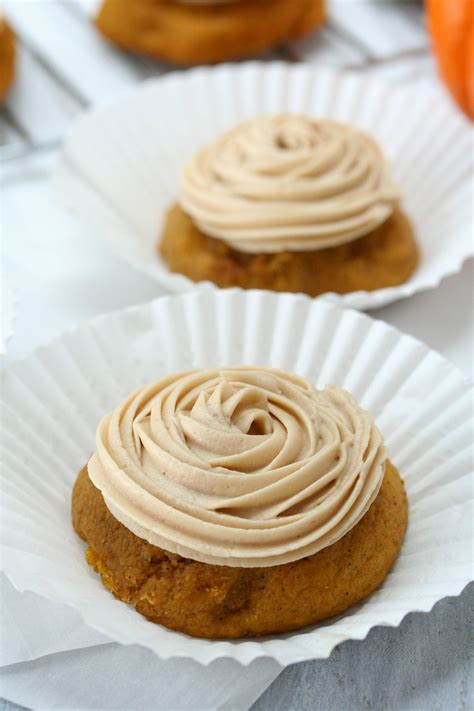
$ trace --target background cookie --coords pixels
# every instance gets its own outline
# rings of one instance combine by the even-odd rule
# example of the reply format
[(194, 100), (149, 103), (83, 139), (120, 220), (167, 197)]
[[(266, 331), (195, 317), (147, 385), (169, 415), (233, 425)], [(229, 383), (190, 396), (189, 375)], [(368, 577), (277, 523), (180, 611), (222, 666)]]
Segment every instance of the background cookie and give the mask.
[(261, 52), (287, 39), (302, 36), (322, 24), (325, 19), (324, 0), (243, 0), (226, 4), (210, 6), (185, 5), (165, 0), (105, 0), (96, 20), (97, 27), (106, 37), (125, 49), (147, 54), (180, 65), (188, 65), (219, 62)]
[(235, 251), (222, 241), (203, 234), (177, 203), (168, 213), (159, 250), (171, 270), (185, 275), (194, 281), (208, 280), (221, 287), (262, 288), (276, 291), (303, 292), (313, 296), (328, 292), (345, 293), (361, 290), (369, 291), (400, 284), (407, 280), (418, 264), (418, 251), (410, 222), (401, 210), (395, 210), (388, 220), (372, 232), (352, 242), (331, 248), (309, 252), (283, 252), (272, 254), (249, 254)]
[(10, 87), (14, 77), (15, 51), (15, 42), (14, 33), (6, 21), (0, 18), (0, 101), (5, 97)]

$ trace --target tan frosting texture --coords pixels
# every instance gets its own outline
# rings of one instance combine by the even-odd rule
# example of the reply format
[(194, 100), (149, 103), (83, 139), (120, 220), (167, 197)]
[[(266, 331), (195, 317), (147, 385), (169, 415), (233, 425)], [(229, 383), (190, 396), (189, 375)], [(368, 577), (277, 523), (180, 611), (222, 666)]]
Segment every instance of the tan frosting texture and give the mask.
[(373, 230), (388, 218), (399, 201), (399, 193), (389, 180), (386, 163), (379, 147), (370, 137), (353, 127), (327, 120), (317, 120), (304, 115), (282, 114), (254, 119), (221, 136), (201, 150), (182, 171), (181, 205), (204, 234), (223, 240), (238, 251), (253, 253), (274, 253), (287, 250), (294, 251), (317, 250), (349, 242)]
[(286, 563), (311, 555), (340, 539), (360, 520), (375, 499), (384, 476), (386, 456), (383, 440), (371, 416), (361, 409), (349, 393), (332, 386), (319, 391), (302, 378), (278, 370), (247, 367), (188, 371), (161, 379), (153, 385), (138, 390), (98, 425), (95, 452), (88, 465), (91, 481), (100, 489), (111, 513), (136, 535), (172, 553), (207, 563), (243, 567), (263, 567)]

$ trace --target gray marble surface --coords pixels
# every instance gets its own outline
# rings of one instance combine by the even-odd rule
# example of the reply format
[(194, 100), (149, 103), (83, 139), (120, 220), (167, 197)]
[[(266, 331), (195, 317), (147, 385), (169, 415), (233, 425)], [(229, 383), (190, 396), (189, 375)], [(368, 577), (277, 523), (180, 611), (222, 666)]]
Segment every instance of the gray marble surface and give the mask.
[[(473, 640), (474, 620), (474, 584), (470, 584), (458, 598), (448, 598), (438, 603), (430, 614), (416, 613), (408, 615), (398, 628), (377, 628), (371, 631), (366, 640), (345, 642), (336, 648), (329, 659), (298, 664), (285, 669), (253, 706), (252, 711), (339, 711), (347, 709), (354, 711), (469, 711), (474, 708)], [(0, 711), (17, 711), (23, 708), (4, 700), (0, 702)], [(72, 703), (68, 711), (79, 711)], [(100, 711), (96, 709), (81, 709), (81, 711)]]
[(371, 631), (365, 641), (349, 641), (338, 646), (328, 660), (309, 662), (291, 666), (284, 670), (254, 705), (252, 711), (288, 710), (295, 711), (339, 711), (349, 709), (353, 711), (468, 711), (474, 708), (473, 640), (474, 618), (474, 583), (464, 589), (461, 596), (440, 601), (429, 614), (417, 613), (408, 615), (398, 628), (377, 628)]

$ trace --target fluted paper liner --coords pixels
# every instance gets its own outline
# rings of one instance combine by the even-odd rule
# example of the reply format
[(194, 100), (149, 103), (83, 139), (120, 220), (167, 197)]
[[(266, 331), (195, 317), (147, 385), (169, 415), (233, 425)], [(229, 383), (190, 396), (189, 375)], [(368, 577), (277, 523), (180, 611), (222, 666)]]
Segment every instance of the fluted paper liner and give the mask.
[(304, 64), (290, 65), (279, 63), (247, 63), (173, 73), (163, 78), (149, 80), (107, 106), (85, 115), (71, 130), (53, 178), (60, 201), (109, 238), (112, 249), (157, 280), (165, 290), (175, 293), (191, 289), (195, 284), (185, 276), (171, 273), (156, 251), (166, 211), (178, 197), (180, 169), (204, 143), (242, 121), (261, 114), (290, 111), (352, 123), (375, 136), (391, 162), (390, 174), (403, 193), (403, 206), (413, 221), (421, 251), (421, 263), (407, 283), (396, 287), (331, 297), (344, 305), (364, 309), (375, 308), (435, 285), (445, 276), (459, 271), (465, 258), (474, 252), (472, 233), (474, 193), (472, 183), (473, 150), (472, 133), (467, 122), (439, 91), (402, 88), (359, 74), (345, 74)]
[[(225, 655), (246, 664), (260, 656), (269, 656), (284, 664), (328, 656), (335, 645), (344, 640), (364, 638), (374, 625), (397, 625), (409, 611), (427, 611), (444, 596), (458, 594), (472, 576), (472, 389), (459, 371), (422, 343), (360, 313), (343, 309), (325, 300), (263, 292), (204, 288), (184, 295), (159, 298), (153, 303), (101, 317), (59, 338), (4, 372), (2, 427), (3, 454), (1, 567), (19, 590), (30, 590), (78, 609), (88, 624), (123, 644), (141, 643), (163, 658), (186, 656), (205, 664)], [(150, 622), (106, 591), (84, 560), (85, 546), (72, 529), (70, 513), (71, 489), (76, 476), (94, 449), (95, 429), (103, 414), (115, 407), (133, 388), (182, 369), (235, 364), (253, 364), (277, 367), (300, 374), (319, 387), (333, 383), (348, 389), (374, 416), (386, 440), (389, 455), (405, 479), (410, 509), (409, 528), (399, 559), (381, 588), (364, 602), (335, 619), (297, 632), (254, 640), (212, 642), (190, 638)]]

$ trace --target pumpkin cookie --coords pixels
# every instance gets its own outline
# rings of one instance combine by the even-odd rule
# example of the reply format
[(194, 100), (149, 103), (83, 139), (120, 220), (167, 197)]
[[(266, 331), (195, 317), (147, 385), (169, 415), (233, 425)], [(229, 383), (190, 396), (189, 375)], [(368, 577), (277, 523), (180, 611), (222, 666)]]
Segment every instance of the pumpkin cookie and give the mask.
[(203, 0), (197, 2), (186, 0), (105, 0), (96, 20), (97, 27), (109, 39), (125, 49), (146, 54), (180, 65), (189, 65), (219, 62), (262, 52), (285, 40), (302, 36), (321, 25), (326, 18), (323, 0), (221, 0)]
[(190, 635), (209, 638), (233, 638), (289, 631), (338, 614), (368, 596), (382, 583), (398, 554), (407, 524), (407, 501), (399, 473), (387, 459), (382, 438), (371, 417), (361, 409), (347, 392), (331, 386), (319, 391), (299, 377), (273, 369), (244, 367), (193, 371), (170, 376), (136, 392), (98, 425), (96, 452), (75, 483), (72, 498), (72, 514), (75, 531), (88, 543), (87, 562), (99, 573), (106, 588), (150, 620)]
[(13, 31), (7, 22), (0, 16), (0, 102), (5, 97), (13, 81), (14, 76), (15, 56), (15, 40)]
[(208, 280), (223, 288), (237, 286), (244, 288), (256, 288), (288, 292), (302, 292), (314, 297), (327, 292), (346, 293), (359, 290), (369, 291), (390, 286), (395, 286), (407, 280), (416, 267), (418, 260), (418, 251), (409, 220), (402, 211), (396, 210), (384, 224), (359, 239), (336, 247), (306, 252), (285, 251), (273, 254), (251, 254), (239, 252), (220, 240), (205, 235), (177, 203), (168, 213), (160, 247), (160, 252), (171, 271), (183, 274), (194, 281)]
[(383, 155), (375, 142), (365, 134), (349, 126), (299, 115), (285, 114), (255, 119), (239, 126), (202, 149), (184, 168), (180, 201), (169, 210), (158, 248), (171, 271), (181, 273), (195, 281), (209, 280), (221, 287), (263, 288), (278, 291), (301, 292), (314, 296), (327, 292), (346, 293), (359, 290), (369, 291), (399, 285), (408, 279), (417, 266), (419, 255), (410, 220), (401, 209), (399, 192), (389, 179)]

